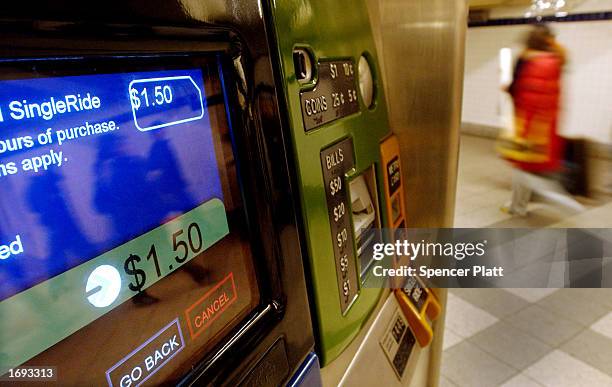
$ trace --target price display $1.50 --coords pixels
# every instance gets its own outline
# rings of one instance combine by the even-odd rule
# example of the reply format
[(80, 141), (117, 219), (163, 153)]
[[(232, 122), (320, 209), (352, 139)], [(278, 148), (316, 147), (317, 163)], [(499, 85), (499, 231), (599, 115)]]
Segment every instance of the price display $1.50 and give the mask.
[(162, 257), (158, 256), (158, 250), (155, 243), (151, 244), (145, 259), (135, 253), (130, 254), (126, 259), (124, 263), (124, 268), (125, 272), (130, 278), (130, 282), (128, 286), (132, 291), (139, 292), (147, 287), (147, 271), (140, 268), (138, 264), (154, 265), (156, 274), (158, 279), (164, 276), (162, 272), (162, 267), (167, 267), (172, 272), (175, 262), (179, 266), (183, 264), (191, 255), (193, 256), (203, 250), (203, 240), (201, 231), (198, 224), (195, 222), (189, 225), (186, 229), (179, 229), (172, 234), (172, 251), (175, 255), (168, 267), (159, 261), (170, 257)]

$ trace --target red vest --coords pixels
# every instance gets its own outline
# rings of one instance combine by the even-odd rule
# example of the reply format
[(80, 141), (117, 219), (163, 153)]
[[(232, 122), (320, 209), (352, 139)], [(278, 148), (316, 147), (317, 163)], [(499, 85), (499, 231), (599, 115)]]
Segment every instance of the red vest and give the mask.
[(532, 146), (533, 157), (522, 161), (515, 161), (516, 165), (522, 169), (533, 172), (553, 172), (560, 169), (563, 146), (562, 141), (557, 132), (557, 122), (559, 110), (560, 84), (562, 61), (560, 57), (553, 53), (538, 52), (521, 58), (516, 71), (516, 78), (511, 87), (511, 93), (514, 99), (516, 136)]

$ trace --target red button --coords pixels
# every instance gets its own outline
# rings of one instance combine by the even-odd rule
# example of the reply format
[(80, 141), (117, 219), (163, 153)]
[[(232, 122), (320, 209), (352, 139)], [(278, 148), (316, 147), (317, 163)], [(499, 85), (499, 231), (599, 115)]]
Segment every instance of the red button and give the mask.
[(185, 314), (191, 337), (193, 340), (199, 335), (219, 317), (237, 298), (237, 294), (233, 274), (231, 273), (216, 285), (195, 303), (186, 310)]

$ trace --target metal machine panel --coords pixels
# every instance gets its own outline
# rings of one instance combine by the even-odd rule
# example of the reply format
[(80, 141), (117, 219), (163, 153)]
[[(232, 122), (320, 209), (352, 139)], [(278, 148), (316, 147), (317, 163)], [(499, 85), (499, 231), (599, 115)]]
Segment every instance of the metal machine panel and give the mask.
[(463, 71), (464, 46), (467, 15), (467, 4), (463, 1), (430, 0), (408, 1), (397, 0), (391, 1), (368, 0), (373, 29), (383, 68), (383, 79), (387, 98), (390, 124), (399, 139), (402, 161), (403, 182), (406, 195), (406, 214), (408, 227), (450, 227), (453, 222), (458, 153)]
[[(465, 37), (468, 7), (466, 1), (428, 0), (404, 1), (367, 0), (376, 43), (379, 52), (389, 112), (389, 122), (399, 140), (402, 163), (403, 182), (406, 198), (406, 227), (452, 227), (453, 222), (457, 173)], [(440, 289), (435, 291), (442, 306), (442, 314), (434, 326), (434, 339), (430, 349), (429, 361), (416, 368), (415, 380), (422, 381), (418, 385), (437, 385), (442, 340), (435, 339), (443, 334), (446, 290)]]
[[(318, 334), (318, 347), (323, 365), (337, 357), (358, 333), (376, 304), (381, 293), (380, 289), (362, 287), (359, 278), (355, 281), (354, 273), (360, 271), (356, 245), (346, 249), (344, 244), (355, 244), (354, 238), (347, 224), (336, 223), (330, 212), (337, 203), (349, 208), (351, 202), (344, 200), (332, 203), (326, 199), (335, 195), (339, 178), (345, 189), (349, 180), (373, 170), (375, 178), (371, 179), (370, 196), (375, 198), (379, 221), (386, 225), (386, 213), (379, 211), (385, 207), (379, 142), (390, 133), (383, 90), (380, 86), (379, 67), (365, 2), (357, 1), (308, 1), (290, 0), (271, 2), (272, 25), (275, 33), (280, 67), (280, 83), (284, 90), (295, 153), (295, 165), (301, 198), (302, 212), (316, 324)], [(317, 166), (318, 159), (334, 153), (333, 146), (350, 138), (355, 164), (344, 169), (328, 168), (337, 175), (326, 179), (326, 165)], [(358, 71), (357, 64), (363, 54), (372, 70), (375, 85), (374, 102), (367, 107), (357, 88)], [(295, 48), (301, 48), (313, 63), (312, 80), (298, 79), (294, 54)], [(331, 82), (337, 69), (340, 75), (337, 81)], [(351, 147), (342, 147), (348, 152)]]
[(422, 361), (420, 357), (422, 349), (417, 343), (408, 323), (403, 314), (395, 296), (391, 294), (386, 300), (379, 312), (374, 322), (368, 331), (353, 359), (343, 376), (339, 384), (341, 386), (352, 386), (357, 385), (372, 386), (376, 385), (385, 386), (404, 386), (409, 385), (419, 361)]

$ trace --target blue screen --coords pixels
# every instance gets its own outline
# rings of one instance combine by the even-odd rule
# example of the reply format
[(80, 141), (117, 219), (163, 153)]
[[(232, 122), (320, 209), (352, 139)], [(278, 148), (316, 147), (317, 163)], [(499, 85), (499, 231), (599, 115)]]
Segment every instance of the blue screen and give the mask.
[(105, 74), (0, 81), (0, 301), (69, 269), (154, 228), (210, 199), (223, 197), (210, 120), (208, 116), (202, 71), (198, 69)]

